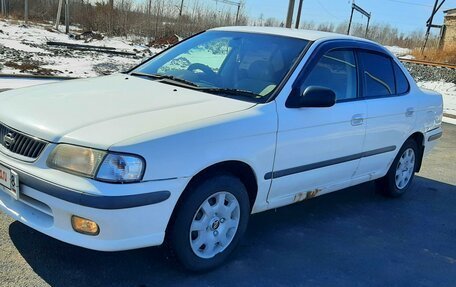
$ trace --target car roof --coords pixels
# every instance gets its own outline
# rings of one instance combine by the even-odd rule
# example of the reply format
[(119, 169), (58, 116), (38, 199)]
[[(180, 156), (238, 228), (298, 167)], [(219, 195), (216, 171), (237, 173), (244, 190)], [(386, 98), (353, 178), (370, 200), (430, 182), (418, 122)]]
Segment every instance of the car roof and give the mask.
[(314, 41), (325, 38), (326, 39), (348, 39), (368, 42), (372, 43), (373, 42), (360, 38), (351, 36), (335, 33), (311, 30), (297, 29), (277, 27), (268, 27), (246, 26), (231, 26), (227, 27), (222, 27), (211, 29), (209, 30), (216, 31), (220, 31), (243, 32), (264, 34), (277, 35)]

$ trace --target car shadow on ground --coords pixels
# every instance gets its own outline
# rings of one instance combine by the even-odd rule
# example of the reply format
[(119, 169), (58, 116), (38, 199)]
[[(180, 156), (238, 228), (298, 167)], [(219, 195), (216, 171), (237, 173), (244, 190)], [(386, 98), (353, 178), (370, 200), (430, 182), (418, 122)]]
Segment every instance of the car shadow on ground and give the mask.
[(456, 275), (456, 213), (454, 209), (456, 202), (456, 186), (417, 176), (411, 191), (399, 199), (387, 199), (376, 193), (374, 184), (367, 183), (286, 207), (251, 216), (247, 233), (238, 250), (224, 266), (204, 274), (196, 274), (185, 271), (175, 261), (168, 258), (165, 248), (155, 247), (129, 251), (108, 253), (88, 250), (63, 243), (33, 230), (18, 222), (10, 224), (9, 233), (16, 248), (31, 267), (44, 281), (53, 286), (229, 286), (237, 285), (258, 286), (284, 285), (289, 286), (303, 285), (336, 286), (438, 286), (451, 286)]

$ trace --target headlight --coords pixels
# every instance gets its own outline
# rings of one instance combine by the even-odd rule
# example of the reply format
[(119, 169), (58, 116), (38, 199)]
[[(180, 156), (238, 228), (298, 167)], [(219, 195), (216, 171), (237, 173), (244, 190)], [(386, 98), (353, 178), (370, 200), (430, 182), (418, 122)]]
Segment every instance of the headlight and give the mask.
[(103, 181), (124, 183), (127, 182), (141, 181), (144, 171), (145, 165), (144, 161), (141, 157), (128, 154), (113, 153), (87, 148), (65, 144), (59, 144), (51, 153), (47, 161), (49, 167), (71, 173), (94, 178)]
[(109, 153), (105, 158), (98, 171), (96, 178), (100, 180), (114, 182), (133, 182), (141, 180), (143, 175), (144, 167), (144, 163), (143, 159), (137, 156), (121, 154), (113, 153)]
[(65, 144), (59, 144), (52, 152), (49, 157), (47, 161), (48, 166), (52, 168), (68, 172), (85, 176), (93, 177), (98, 168), (106, 154), (106, 152), (82, 147)]

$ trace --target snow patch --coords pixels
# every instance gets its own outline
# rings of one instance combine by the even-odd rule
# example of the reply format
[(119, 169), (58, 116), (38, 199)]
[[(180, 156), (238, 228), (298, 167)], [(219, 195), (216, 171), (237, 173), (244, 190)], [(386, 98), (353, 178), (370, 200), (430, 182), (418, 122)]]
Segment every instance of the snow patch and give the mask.
[(443, 109), (444, 113), (456, 116), (456, 84), (442, 81), (421, 81), (416, 84), (421, 88), (432, 90), (442, 94), (443, 98), (444, 105)]
[[(125, 70), (142, 62), (143, 60), (161, 51), (161, 49), (150, 48), (140, 43), (147, 43), (145, 38), (135, 36), (121, 37), (106, 37), (101, 40), (93, 40), (87, 43), (83, 41), (74, 39), (63, 33), (54, 29), (51, 25), (34, 24), (24, 25), (23, 22), (3, 20), (0, 23), (0, 73), (7, 74), (28, 74), (33, 73), (29, 70), (21, 71), (11, 63), (18, 64), (31, 63), (38, 64), (39, 68), (48, 69), (51, 74), (60, 76), (83, 77), (92, 77), (102, 75), (106, 72), (110, 73)], [(82, 44), (91, 46), (112, 47), (119, 51), (134, 53), (137, 56), (119, 55), (89, 51), (82, 51), (47, 45), (47, 41), (61, 42), (73, 44)], [(70, 30), (73, 34), (83, 32), (77, 27), (71, 25)], [(107, 72), (101, 67), (111, 67)]]
[(411, 49), (399, 47), (397, 46), (383, 46), (391, 52), (397, 57), (400, 57), (406, 59), (414, 59), (414, 57), (410, 55), (411, 51)]
[(47, 53), (45, 50), (27, 45), (19, 42), (15, 40), (5, 39), (1, 37), (1, 33), (0, 35), (1, 42), (0, 44), (0, 48), (5, 47), (9, 48), (26, 52), (35, 53)]

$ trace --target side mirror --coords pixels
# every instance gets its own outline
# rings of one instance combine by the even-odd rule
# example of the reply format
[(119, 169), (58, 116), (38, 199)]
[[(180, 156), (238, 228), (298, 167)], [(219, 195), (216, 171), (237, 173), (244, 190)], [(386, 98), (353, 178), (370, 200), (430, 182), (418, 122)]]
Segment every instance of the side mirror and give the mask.
[(336, 97), (335, 92), (330, 89), (324, 87), (314, 86), (310, 86), (305, 89), (302, 95), (291, 98), (287, 102), (287, 107), (293, 108), (314, 107), (330, 107), (334, 105), (336, 101)]

